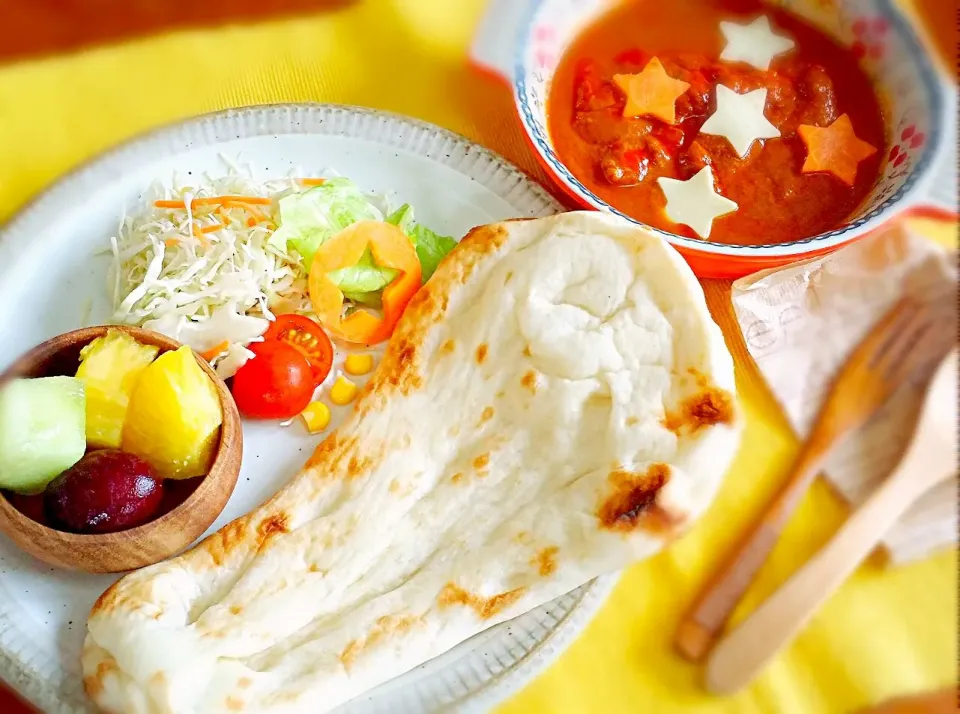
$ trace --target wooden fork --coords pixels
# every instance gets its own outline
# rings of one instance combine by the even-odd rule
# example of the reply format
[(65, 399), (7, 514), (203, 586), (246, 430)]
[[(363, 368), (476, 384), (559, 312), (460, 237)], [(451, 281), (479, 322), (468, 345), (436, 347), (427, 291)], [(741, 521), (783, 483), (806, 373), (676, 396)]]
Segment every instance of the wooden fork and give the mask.
[(937, 484), (957, 474), (957, 398), (958, 394), (957, 353), (955, 348), (943, 361), (928, 386), (923, 405), (912, 439), (899, 464), (880, 487), (855, 511), (829, 542), (747, 618), (719, 641), (707, 661), (705, 672), (706, 688), (713, 693), (729, 693), (741, 688), (759, 674), (770, 659), (787, 645), (873, 549), (883, 535), (915, 501)]
[(858, 346), (838, 374), (819, 413), (812, 431), (793, 465), (789, 478), (764, 510), (762, 516), (728, 557), (679, 626), (674, 643), (680, 654), (692, 661), (700, 662), (711, 649), (732, 612), (764, 563), (798, 504), (819, 471), (819, 467), (834, 446), (868, 420), (929, 355), (925, 351), (912, 349), (934, 326), (929, 307), (908, 298), (900, 301), (889, 311)]

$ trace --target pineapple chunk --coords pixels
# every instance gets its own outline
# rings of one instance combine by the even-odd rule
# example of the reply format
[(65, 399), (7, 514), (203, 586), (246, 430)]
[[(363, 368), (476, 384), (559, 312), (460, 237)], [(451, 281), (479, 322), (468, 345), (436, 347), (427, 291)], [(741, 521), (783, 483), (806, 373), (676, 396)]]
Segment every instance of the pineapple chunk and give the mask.
[(197, 362), (197, 358), (189, 347), (183, 346), (177, 350), (164, 353), (145, 369), (132, 394), (122, 436), (122, 449), (143, 458), (164, 478), (184, 479), (205, 475), (211, 466), (219, 441), (222, 412), (216, 387)]
[(108, 330), (106, 334), (85, 346), (80, 353), (80, 365), (75, 376), (83, 383), (86, 399), (86, 439), (91, 448), (120, 448), (122, 431), (131, 394), (144, 369), (156, 358), (159, 350), (156, 346), (143, 345), (127, 334), (118, 330)]

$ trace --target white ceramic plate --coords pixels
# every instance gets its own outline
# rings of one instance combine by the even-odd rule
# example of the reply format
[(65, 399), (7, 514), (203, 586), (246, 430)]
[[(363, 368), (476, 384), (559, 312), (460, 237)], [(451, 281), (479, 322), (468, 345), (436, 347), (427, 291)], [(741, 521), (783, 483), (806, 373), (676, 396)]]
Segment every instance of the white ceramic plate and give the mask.
[[(473, 226), (511, 217), (550, 215), (561, 208), (546, 192), (503, 159), (457, 135), (425, 123), (370, 110), (326, 105), (281, 105), (226, 111), (167, 128), (130, 142), (66, 177), (24, 210), (0, 234), (0, 369), (8, 365), (19, 353), (52, 336), (88, 324), (108, 323), (110, 313), (105, 284), (106, 258), (94, 255), (106, 247), (124, 208), (135, 206), (151, 181), (170, 180), (175, 172), (224, 172), (221, 155), (253, 165), (260, 176), (287, 176), (291, 170), (317, 171), (332, 167), (367, 190), (394, 193), (397, 200), (414, 204), (418, 220), (440, 232), (460, 237)], [(343, 706), (338, 712), (354, 714), (485, 710), (534, 676), (579, 632), (601, 604), (617, 578), (609, 576), (590, 583), (530, 613), (478, 635), (449, 652)], [(78, 660), (87, 614), (95, 599), (115, 578), (56, 571), (30, 558), (0, 535), (0, 676), (47, 714), (86, 712)], [(274, 424), (245, 424), (243, 466), (236, 491), (211, 531), (257, 506), (295, 474), (322, 436), (310, 436), (296, 423), (285, 429)]]

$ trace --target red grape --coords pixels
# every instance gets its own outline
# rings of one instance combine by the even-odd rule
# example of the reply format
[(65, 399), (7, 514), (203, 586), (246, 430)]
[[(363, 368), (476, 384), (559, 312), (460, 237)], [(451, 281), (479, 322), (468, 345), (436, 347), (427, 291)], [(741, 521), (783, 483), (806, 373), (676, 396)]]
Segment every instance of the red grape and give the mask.
[(72, 467), (49, 483), (44, 493), (45, 510), (53, 525), (67, 531), (81, 533), (105, 533), (119, 531), (139, 525), (151, 519), (161, 504), (163, 493), (163, 484), (150, 465), (135, 455), (112, 449), (91, 451)]

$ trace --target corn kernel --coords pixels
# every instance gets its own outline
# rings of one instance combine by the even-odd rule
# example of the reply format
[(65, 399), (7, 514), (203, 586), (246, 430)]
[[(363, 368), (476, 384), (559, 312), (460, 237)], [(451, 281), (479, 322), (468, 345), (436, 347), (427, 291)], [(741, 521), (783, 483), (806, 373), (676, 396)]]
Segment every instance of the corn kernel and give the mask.
[(330, 391), (330, 399), (334, 404), (342, 406), (348, 404), (354, 400), (357, 394), (358, 390), (357, 386), (349, 380), (341, 376), (333, 384)]
[(330, 411), (325, 403), (318, 401), (314, 401), (309, 404), (301, 414), (307, 429), (309, 433), (314, 434), (320, 432), (328, 426), (330, 419)]
[(344, 364), (344, 369), (348, 374), (355, 375), (363, 375), (368, 373), (373, 369), (374, 361), (373, 355), (367, 354), (351, 354), (346, 357)]

